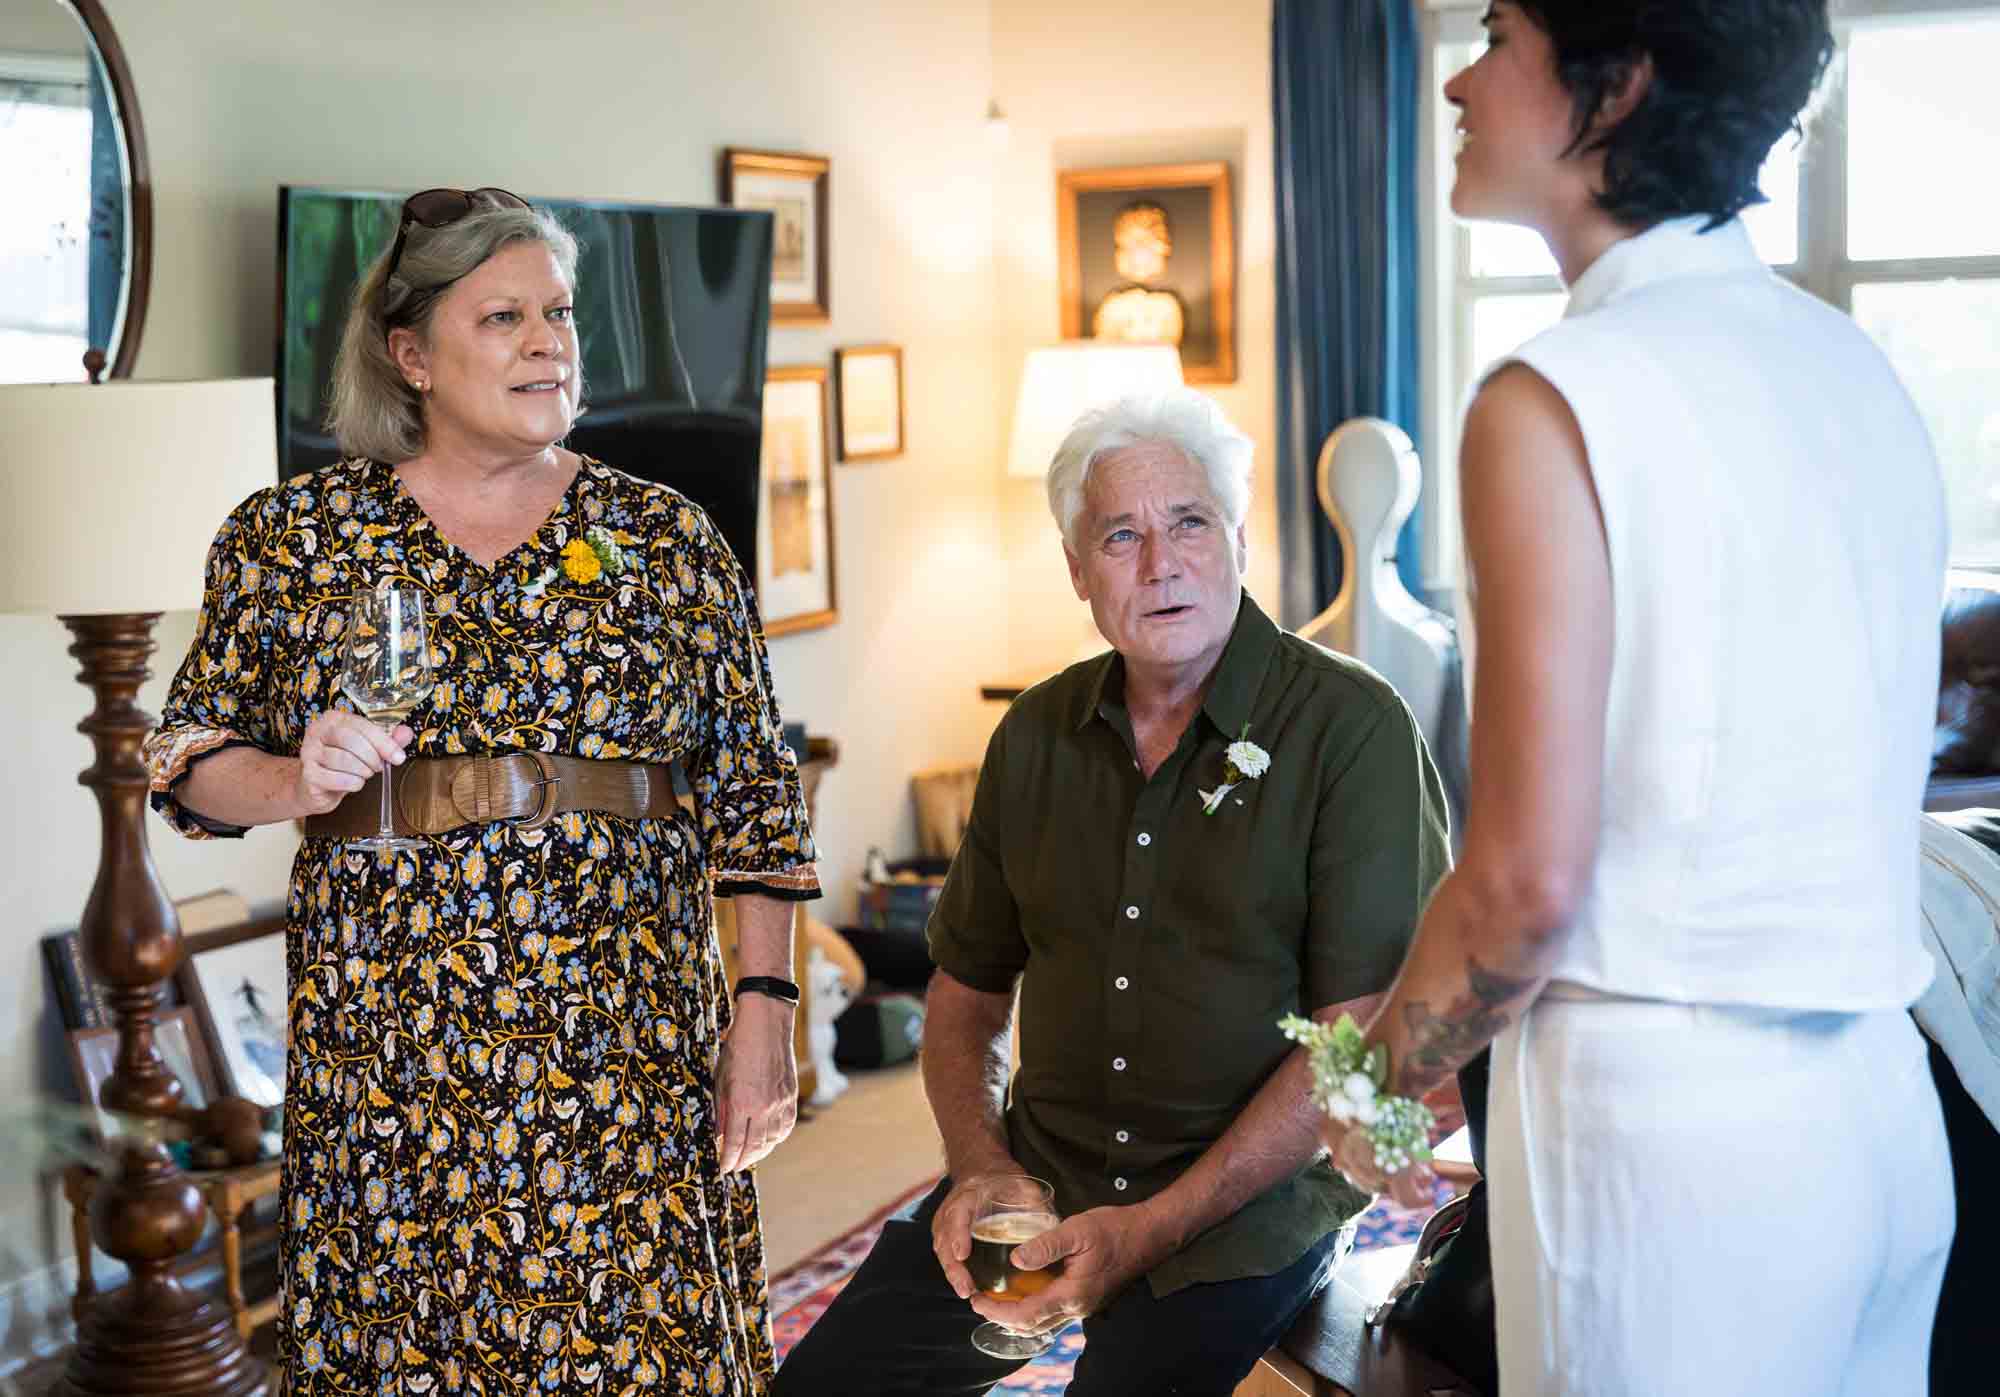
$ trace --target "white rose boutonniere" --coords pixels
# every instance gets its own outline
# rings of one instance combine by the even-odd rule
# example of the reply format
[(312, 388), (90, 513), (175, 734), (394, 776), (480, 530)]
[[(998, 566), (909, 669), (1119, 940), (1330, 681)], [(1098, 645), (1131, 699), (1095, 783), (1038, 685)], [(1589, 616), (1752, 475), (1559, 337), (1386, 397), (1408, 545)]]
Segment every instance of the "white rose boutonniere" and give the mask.
[(1247, 740), (1248, 725), (1246, 724), (1238, 740), (1226, 747), (1223, 780), (1213, 791), (1200, 791), (1204, 814), (1213, 815), (1230, 792), (1245, 781), (1259, 778), (1269, 770), (1271, 759), (1267, 751)]

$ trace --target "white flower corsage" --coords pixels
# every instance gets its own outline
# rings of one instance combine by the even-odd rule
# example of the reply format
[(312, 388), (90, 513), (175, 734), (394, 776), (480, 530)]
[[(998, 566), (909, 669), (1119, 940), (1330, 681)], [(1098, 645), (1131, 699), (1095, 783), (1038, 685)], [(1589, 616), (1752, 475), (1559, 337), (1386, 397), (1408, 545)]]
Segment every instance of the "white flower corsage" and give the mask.
[(1268, 771), (1271, 761), (1270, 755), (1259, 746), (1247, 740), (1248, 724), (1237, 741), (1226, 747), (1223, 782), (1212, 791), (1200, 791), (1204, 814), (1213, 815), (1225, 797), (1234, 789), (1245, 781), (1259, 778)]
[(1373, 1145), (1376, 1166), (1388, 1175), (1398, 1173), (1430, 1158), (1428, 1138), (1435, 1119), (1427, 1106), (1414, 1098), (1385, 1094), (1388, 1071), (1387, 1049), (1382, 1044), (1367, 1045), (1362, 1030), (1350, 1015), (1344, 1014), (1331, 1026), (1290, 1014), (1278, 1024), (1286, 1037), (1306, 1047), (1314, 1081), (1312, 1098), (1332, 1120), (1364, 1129)]

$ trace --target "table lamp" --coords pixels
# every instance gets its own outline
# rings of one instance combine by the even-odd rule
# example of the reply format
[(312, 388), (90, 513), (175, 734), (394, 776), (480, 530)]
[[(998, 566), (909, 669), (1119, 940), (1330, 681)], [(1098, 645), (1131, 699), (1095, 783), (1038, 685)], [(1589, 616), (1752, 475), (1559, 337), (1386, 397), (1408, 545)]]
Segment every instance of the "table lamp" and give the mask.
[[(78, 777), (97, 797), (101, 819), (100, 861), (79, 928), (88, 966), (104, 984), (118, 1027), (118, 1059), (99, 1096), (105, 1109), (135, 1117), (166, 1117), (180, 1109), (182, 1090), (154, 1043), (156, 1020), (181, 951), (179, 921), (150, 854), (146, 833), (147, 774), (138, 752), (154, 720), (136, 706), (160, 613), (200, 606), (206, 553), (224, 516), (253, 491), (276, 482), (275, 395), (270, 378), (220, 381), (0, 386), (0, 613), (53, 615), (70, 630), (81, 682), (93, 692), (95, 708), (78, 727), (94, 744), (96, 761)], [(145, 1392), (160, 1397), (261, 1397), (271, 1389), (265, 1366), (250, 1356), (226, 1309), (182, 1287), (170, 1267), (201, 1235), (205, 1216), (201, 1196), (158, 1141), (129, 1137), (117, 1142), (118, 1174), (97, 1191), (90, 1214), (96, 1244), (129, 1267), (132, 1282), (90, 1308), (58, 1394), (99, 1397)]]
[(1057, 447), (1085, 409), (1131, 394), (1177, 387), (1183, 382), (1179, 352), (1165, 344), (1107, 344), (1094, 341), (1072, 341), (1029, 350), (1024, 366), (1013, 419), (1007, 473), (1016, 477), (1043, 478)]

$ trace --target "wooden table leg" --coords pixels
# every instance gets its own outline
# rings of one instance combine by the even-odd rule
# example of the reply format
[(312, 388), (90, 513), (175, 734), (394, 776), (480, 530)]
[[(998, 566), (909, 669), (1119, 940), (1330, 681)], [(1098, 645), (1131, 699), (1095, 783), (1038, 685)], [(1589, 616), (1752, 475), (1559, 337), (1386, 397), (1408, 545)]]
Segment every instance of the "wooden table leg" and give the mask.
[(255, 1328), (250, 1321), (241, 1275), (241, 1236), (239, 1214), (243, 1205), (226, 1179), (215, 1189), (204, 1188), (211, 1211), (219, 1221), (225, 1296), (238, 1332), (247, 1342)]
[(95, 1175), (81, 1165), (70, 1165), (63, 1172), (64, 1195), (70, 1206), (73, 1237), (77, 1268), (76, 1290), (72, 1302), (72, 1317), (80, 1322), (96, 1292), (92, 1259), (93, 1252), (88, 1211), (95, 1184)]

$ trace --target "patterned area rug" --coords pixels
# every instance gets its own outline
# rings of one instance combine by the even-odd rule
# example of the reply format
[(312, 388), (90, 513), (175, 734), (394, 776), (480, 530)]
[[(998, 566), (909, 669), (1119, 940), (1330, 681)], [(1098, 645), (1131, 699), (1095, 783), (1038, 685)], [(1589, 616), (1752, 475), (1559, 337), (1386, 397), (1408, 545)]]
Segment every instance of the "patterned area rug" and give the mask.
[[(927, 1194), (936, 1182), (932, 1179), (889, 1204), (852, 1231), (779, 1274), (770, 1285), (776, 1349), (781, 1361), (838, 1295), (874, 1245), (886, 1219)], [(1085, 1343), (1080, 1323), (1060, 1333), (1053, 1349), (1017, 1372), (1007, 1383), (994, 1389), (992, 1397), (1026, 1397), (1063, 1392)], [(1454, 1188), (1440, 1180), (1436, 1203), (1429, 1209), (1403, 1209), (1384, 1197), (1357, 1224), (1356, 1253), (1415, 1242), (1435, 1207), (1452, 1197)]]

